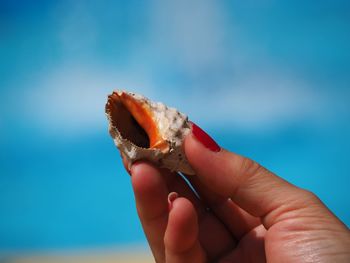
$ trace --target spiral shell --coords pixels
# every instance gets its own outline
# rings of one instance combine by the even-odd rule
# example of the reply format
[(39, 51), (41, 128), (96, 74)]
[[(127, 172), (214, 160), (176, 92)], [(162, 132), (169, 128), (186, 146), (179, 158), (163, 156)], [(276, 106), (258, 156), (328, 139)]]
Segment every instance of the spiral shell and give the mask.
[(187, 160), (183, 148), (184, 137), (191, 131), (191, 125), (186, 115), (174, 108), (168, 107), (162, 103), (158, 102), (153, 102), (141, 95), (132, 93), (125, 91), (114, 91), (108, 98), (106, 105), (106, 113), (109, 123), (109, 131), (117, 147), (124, 155), (128, 159), (129, 165), (138, 160), (147, 160), (152, 162), (161, 167), (187, 174), (195, 174)]

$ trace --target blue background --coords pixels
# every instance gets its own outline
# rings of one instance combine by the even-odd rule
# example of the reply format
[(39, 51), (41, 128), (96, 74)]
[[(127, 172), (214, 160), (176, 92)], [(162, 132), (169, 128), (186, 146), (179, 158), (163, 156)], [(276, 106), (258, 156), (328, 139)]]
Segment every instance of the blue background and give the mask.
[(129, 177), (123, 170), (118, 152), (108, 134), (104, 108), (107, 94), (115, 88), (122, 88), (143, 94), (156, 101), (162, 101), (181, 110), (208, 132), (224, 147), (254, 159), (284, 178), (299, 186), (314, 191), (349, 227), (350, 145), (350, 6), (349, 1), (197, 1), (21, 1), (1, 0), (0, 5), (0, 251), (38, 250), (89, 247), (143, 243), (145, 239), (136, 214)]

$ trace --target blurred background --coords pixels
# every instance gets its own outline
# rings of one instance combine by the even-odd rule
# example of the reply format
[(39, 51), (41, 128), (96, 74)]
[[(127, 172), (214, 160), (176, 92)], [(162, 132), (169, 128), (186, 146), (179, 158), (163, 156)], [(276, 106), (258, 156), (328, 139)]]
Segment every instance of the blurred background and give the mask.
[(282, 177), (299, 186), (315, 192), (335, 214), (349, 226), (350, 222), (349, 186), (350, 182), (350, 1), (276, 1), (272, 0), (226, 1), (203, 0), (151, 1), (68, 1), (36, 1), (0, 0), (0, 262), (152, 262), (143, 232), (137, 217), (129, 177), (123, 170), (119, 154), (108, 133), (104, 109), (107, 94), (116, 88), (126, 89), (178, 108), (211, 134), (222, 146), (243, 155), (251, 157)]

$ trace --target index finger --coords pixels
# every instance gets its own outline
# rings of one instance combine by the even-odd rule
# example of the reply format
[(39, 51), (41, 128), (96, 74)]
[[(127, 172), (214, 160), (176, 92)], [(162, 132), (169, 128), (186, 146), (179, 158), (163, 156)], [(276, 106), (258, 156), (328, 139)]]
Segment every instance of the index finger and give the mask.
[(307, 207), (311, 204), (322, 204), (314, 195), (291, 184), (270, 172), (255, 162), (249, 159), (222, 149), (213, 148), (215, 142), (202, 130), (198, 126), (192, 125), (192, 133), (186, 137), (185, 144), (185, 150), (186, 156), (201, 182), (214, 192), (228, 198), (230, 198), (243, 209), (252, 215), (262, 218), (262, 222), (267, 229), (284, 216), (287, 212)]

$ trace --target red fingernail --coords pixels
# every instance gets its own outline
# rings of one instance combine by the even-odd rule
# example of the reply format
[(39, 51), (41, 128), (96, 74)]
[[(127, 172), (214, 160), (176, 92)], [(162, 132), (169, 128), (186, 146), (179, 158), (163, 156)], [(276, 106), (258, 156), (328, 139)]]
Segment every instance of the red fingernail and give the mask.
[(172, 208), (172, 205), (175, 200), (178, 196), (178, 193), (174, 192), (170, 192), (172, 193), (169, 193), (168, 198), (168, 205), (169, 213)]
[(196, 139), (202, 143), (205, 147), (214, 152), (219, 152), (221, 148), (220, 147), (209, 135), (194, 123), (193, 122), (189, 122), (192, 124), (192, 133), (196, 138)]

